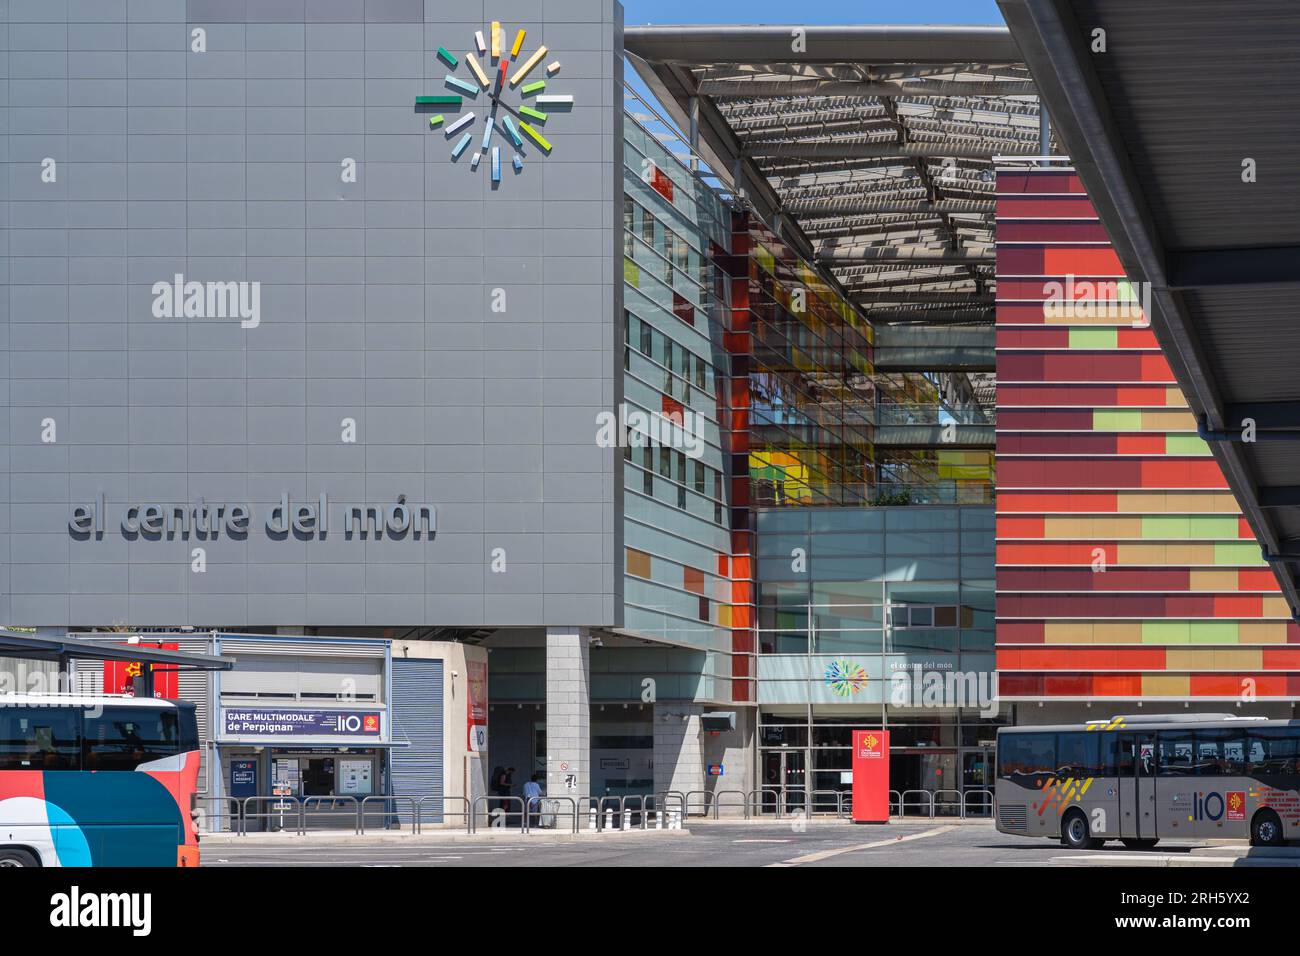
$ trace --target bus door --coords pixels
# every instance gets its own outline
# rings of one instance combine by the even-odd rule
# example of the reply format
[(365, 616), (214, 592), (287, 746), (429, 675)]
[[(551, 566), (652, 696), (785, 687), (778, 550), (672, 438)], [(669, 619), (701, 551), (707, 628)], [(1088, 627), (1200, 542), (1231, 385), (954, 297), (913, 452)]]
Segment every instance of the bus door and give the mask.
[(1120, 734), (1119, 749), (1120, 772), (1118, 781), (1121, 837), (1153, 839), (1158, 836), (1156, 829), (1156, 766), (1155, 735), (1151, 733)]

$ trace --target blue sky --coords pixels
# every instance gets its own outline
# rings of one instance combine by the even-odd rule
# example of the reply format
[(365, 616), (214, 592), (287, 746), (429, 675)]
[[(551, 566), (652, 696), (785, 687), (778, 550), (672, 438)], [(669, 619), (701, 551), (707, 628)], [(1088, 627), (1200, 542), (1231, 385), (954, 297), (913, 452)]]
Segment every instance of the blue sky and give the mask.
[(625, 24), (724, 23), (785, 23), (976, 24), (1003, 24), (995, 0), (804, 0), (803, 4), (784, 0), (624, 0)]

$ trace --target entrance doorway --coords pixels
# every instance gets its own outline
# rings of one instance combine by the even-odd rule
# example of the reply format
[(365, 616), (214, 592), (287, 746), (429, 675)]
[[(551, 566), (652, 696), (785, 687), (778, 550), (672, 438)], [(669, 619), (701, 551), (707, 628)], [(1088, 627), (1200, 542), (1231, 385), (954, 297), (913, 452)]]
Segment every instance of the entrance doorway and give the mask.
[(976, 816), (988, 816), (992, 814), (994, 779), (994, 750), (990, 748), (963, 751), (961, 789), (963, 802), (967, 815)]
[(807, 795), (806, 753), (802, 750), (783, 750), (763, 750), (763, 786), (762, 813), (773, 813), (780, 809), (785, 812), (800, 812), (804, 809)]
[(335, 794), (335, 758), (312, 758), (299, 759), (299, 771), (302, 796), (330, 796)]

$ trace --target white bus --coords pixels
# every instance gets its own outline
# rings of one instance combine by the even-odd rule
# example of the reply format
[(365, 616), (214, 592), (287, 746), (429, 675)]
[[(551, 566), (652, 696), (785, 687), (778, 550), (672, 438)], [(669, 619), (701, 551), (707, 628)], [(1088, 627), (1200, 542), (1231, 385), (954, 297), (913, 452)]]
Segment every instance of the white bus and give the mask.
[(1164, 838), (1248, 838), (1254, 846), (1275, 846), (1300, 837), (1300, 721), (1236, 717), (1231, 714), (1122, 716), (1074, 725), (1004, 728), (997, 733), (996, 829), (1007, 834), (1058, 839), (1073, 849), (1094, 849), (1111, 839), (1133, 848), (1151, 847)]

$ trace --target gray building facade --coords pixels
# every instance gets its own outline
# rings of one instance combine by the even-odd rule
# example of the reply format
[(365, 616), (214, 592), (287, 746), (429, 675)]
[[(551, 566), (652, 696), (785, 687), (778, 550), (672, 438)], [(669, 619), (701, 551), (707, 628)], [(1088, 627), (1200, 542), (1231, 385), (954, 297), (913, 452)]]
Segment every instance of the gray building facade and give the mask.
[[(622, 454), (596, 443), (598, 416), (622, 398), (621, 172), (621, 7), (608, 0), (8, 0), (2, 12), (4, 207), (4, 467), (0, 471), (0, 620), (13, 625), (263, 627), (622, 625)], [(416, 104), (418, 96), (460, 96), (461, 103)]]

